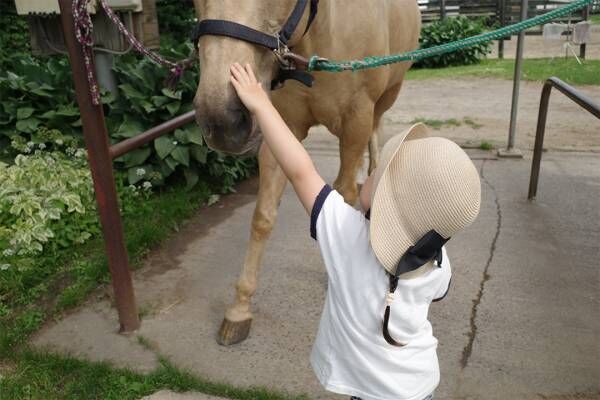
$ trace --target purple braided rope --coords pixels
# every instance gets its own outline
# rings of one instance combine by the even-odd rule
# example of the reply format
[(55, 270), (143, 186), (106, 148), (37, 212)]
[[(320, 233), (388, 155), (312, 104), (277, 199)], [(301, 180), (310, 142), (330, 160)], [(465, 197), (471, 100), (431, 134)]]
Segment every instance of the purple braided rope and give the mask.
[(90, 94), (94, 105), (100, 105), (100, 94), (98, 84), (95, 77), (95, 73), (93, 69), (92, 60), (93, 44), (93, 25), (87, 9), (88, 0), (73, 0), (72, 7), (72, 12), (74, 20), (75, 30), (75, 35), (77, 40), (82, 46), (84, 61)]
[[(76, 37), (83, 48), (84, 60), (88, 82), (90, 89), (90, 94), (94, 105), (100, 105), (100, 96), (99, 87), (95, 77), (92, 62), (93, 44), (93, 26), (91, 18), (88, 12), (87, 6), (90, 0), (73, 0), (72, 9), (75, 25), (75, 31)], [(187, 67), (191, 65), (193, 61), (192, 58), (176, 63), (167, 60), (156, 53), (146, 49), (140, 41), (132, 34), (127, 29), (115, 12), (111, 9), (106, 0), (99, 0), (104, 11), (109, 18), (117, 27), (119, 31), (125, 38), (130, 45), (139, 53), (144, 55), (157, 64), (169, 68), (172, 75), (168, 80), (169, 84), (174, 86), (178, 81)]]

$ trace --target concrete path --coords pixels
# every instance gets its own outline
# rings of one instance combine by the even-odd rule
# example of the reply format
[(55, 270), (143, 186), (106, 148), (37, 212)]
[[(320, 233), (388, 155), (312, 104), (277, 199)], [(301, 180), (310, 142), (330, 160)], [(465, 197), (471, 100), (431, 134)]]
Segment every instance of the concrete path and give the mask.
[(161, 391), (149, 396), (143, 398), (140, 400), (223, 400), (223, 398), (210, 396), (199, 393), (177, 393), (170, 391)]
[[(436, 399), (600, 399), (600, 249), (600, 155), (592, 153), (545, 153), (537, 203), (526, 202), (530, 160), (498, 160), (490, 153), (474, 150), (471, 154), (481, 173), (484, 205), (474, 226), (448, 243), (454, 271), (453, 286), (447, 300), (431, 306), (431, 317), (439, 344), (442, 379)], [(308, 358), (320, 316), (327, 280), (316, 245), (309, 236), (307, 216), (288, 187), (281, 203), (279, 219), (266, 252), (254, 306), (255, 317), (249, 339), (238, 345), (223, 348), (214, 341), (227, 304), (233, 299), (233, 288), (244, 256), (257, 181), (249, 181), (234, 194), (194, 217), (170, 240), (148, 257), (144, 268), (135, 273), (136, 290), (144, 317), (141, 331), (128, 337), (116, 334), (116, 314), (107, 296), (108, 290), (100, 291), (84, 306), (42, 331), (33, 339), (34, 344), (93, 360), (103, 360), (144, 372), (157, 367), (159, 355), (201, 377), (242, 386), (262, 386), (295, 394), (307, 393), (313, 399), (340, 399), (320, 388), (310, 368)], [(320, 171), (330, 182), (334, 179), (339, 164), (336, 140), (319, 130), (306, 142)]]

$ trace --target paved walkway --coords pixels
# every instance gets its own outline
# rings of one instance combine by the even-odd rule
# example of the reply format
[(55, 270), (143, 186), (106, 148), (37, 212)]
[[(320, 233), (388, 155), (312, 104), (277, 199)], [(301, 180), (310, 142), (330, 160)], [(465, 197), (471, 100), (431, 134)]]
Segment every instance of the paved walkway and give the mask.
[[(473, 227), (448, 243), (454, 271), (453, 286), (448, 298), (430, 309), (435, 333), (440, 340), (439, 351), (442, 379), (436, 399), (600, 399), (600, 318), (599, 281), (600, 155), (592, 153), (547, 153), (544, 158), (538, 202), (526, 202), (529, 156), (524, 160), (496, 160), (492, 153), (475, 151), (470, 153), (482, 176), (483, 198), (482, 212)], [(140, 332), (129, 337), (116, 334), (116, 313), (101, 290), (85, 305), (52, 326), (48, 326), (33, 339), (35, 344), (94, 360), (103, 360), (145, 372), (157, 367), (159, 354), (168, 357), (173, 363), (203, 377), (242, 386), (263, 386), (296, 394), (305, 393), (315, 399), (341, 399), (322, 390), (313, 375), (308, 360), (323, 303), (326, 279), (316, 244), (309, 237), (307, 216), (288, 187), (281, 204), (280, 217), (265, 255), (259, 287), (254, 300), (255, 318), (249, 340), (231, 347), (221, 347), (214, 340), (225, 310), (233, 295), (233, 289), (244, 255), (257, 182), (249, 181), (235, 194), (194, 217), (177, 235), (148, 257), (145, 268), (135, 273), (135, 284), (144, 319)], [(337, 144), (330, 136), (318, 131), (307, 142), (320, 172), (331, 182), (338, 170)], [(145, 346), (138, 341), (137, 335), (145, 337)]]

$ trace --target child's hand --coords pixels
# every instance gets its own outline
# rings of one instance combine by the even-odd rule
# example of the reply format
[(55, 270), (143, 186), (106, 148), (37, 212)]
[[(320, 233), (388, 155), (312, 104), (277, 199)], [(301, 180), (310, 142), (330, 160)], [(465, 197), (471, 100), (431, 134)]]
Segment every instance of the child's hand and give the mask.
[(270, 100), (260, 83), (259, 84), (249, 64), (246, 64), (245, 68), (238, 63), (234, 63), (230, 68), (231, 75), (230, 79), (240, 99), (251, 113), (255, 113), (266, 106), (270, 105)]

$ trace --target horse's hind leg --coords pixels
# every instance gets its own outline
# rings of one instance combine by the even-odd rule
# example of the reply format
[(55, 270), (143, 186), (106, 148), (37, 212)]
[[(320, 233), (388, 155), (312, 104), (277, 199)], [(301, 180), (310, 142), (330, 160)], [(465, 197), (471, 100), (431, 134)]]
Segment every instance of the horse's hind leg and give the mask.
[(368, 174), (370, 175), (376, 168), (378, 164), (379, 158), (379, 140), (381, 125), (380, 125), (375, 128), (371, 137), (369, 141), (369, 159)]
[(217, 341), (223, 345), (231, 345), (245, 340), (248, 336), (252, 320), (252, 314), (250, 310), (251, 298), (257, 289), (257, 281), (265, 246), (276, 220), (278, 206), (287, 180), (267, 145), (262, 144), (259, 155), (259, 166), (260, 176), (259, 189), (256, 207), (253, 215), (249, 245), (247, 249), (243, 267), (236, 286), (235, 303), (227, 310), (219, 332)]

